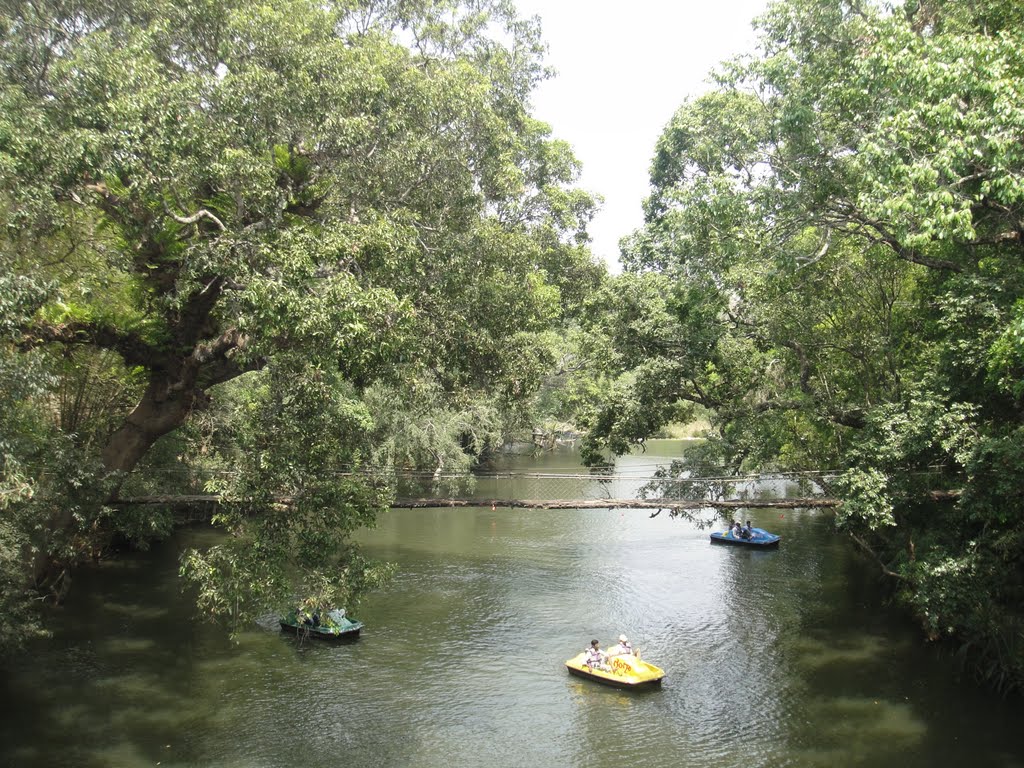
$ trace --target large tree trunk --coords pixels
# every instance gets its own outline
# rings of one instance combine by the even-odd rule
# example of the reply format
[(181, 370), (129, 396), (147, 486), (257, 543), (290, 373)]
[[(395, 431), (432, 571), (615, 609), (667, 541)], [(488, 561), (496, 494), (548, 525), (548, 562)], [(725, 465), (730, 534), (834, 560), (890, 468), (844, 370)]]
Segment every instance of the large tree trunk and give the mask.
[[(130, 472), (158, 439), (183, 425), (198, 399), (204, 396), (194, 386), (194, 374), (188, 375), (187, 366), (185, 379), (173, 380), (164, 373), (154, 372), (147, 387), (138, 404), (127, 417), (123, 425), (112, 434), (102, 453), (105, 468), (111, 471)], [(40, 546), (33, 558), (34, 579), (37, 586), (49, 593), (52, 598), (58, 601), (65, 595), (69, 586), (69, 563), (52, 557), (46, 546)], [(70, 509), (63, 509), (55, 514), (48, 527), (51, 534), (68, 530), (76, 523)], [(109, 501), (116, 499), (124, 477), (114, 485)]]
[[(190, 339), (191, 352), (183, 358), (175, 360), (164, 360), (162, 366), (151, 369), (149, 383), (138, 404), (126, 418), (124, 424), (112, 434), (102, 452), (104, 467), (111, 471), (130, 472), (158, 439), (182, 426), (197, 405), (204, 405), (207, 400), (206, 389), (232, 379), (246, 371), (259, 367), (258, 361), (250, 361), (247, 368), (241, 368), (233, 361), (233, 352), (244, 343), (243, 337), (234, 329), (228, 329), (212, 341), (204, 343)], [(190, 329), (191, 336), (199, 336), (199, 330)], [(202, 327), (203, 322), (196, 320), (195, 324)]]
[(164, 374), (154, 373), (139, 403), (127, 417), (123, 425), (112, 434), (102, 453), (103, 464), (108, 470), (130, 472), (158, 439), (183, 425), (200, 395), (196, 391), (192, 382), (182, 381), (173, 382)]
[[(115, 501), (123, 482), (158, 439), (183, 425), (197, 404), (205, 404), (207, 389), (259, 366), (259, 361), (248, 361), (245, 370), (237, 365), (234, 353), (247, 341), (235, 328), (228, 328), (218, 333), (211, 315), (226, 281), (221, 277), (212, 277), (190, 296), (179, 312), (168, 318), (172, 352), (164, 346), (150, 344), (137, 334), (100, 324), (65, 323), (57, 326), (39, 325), (27, 333), (23, 347), (30, 348), (41, 343), (88, 344), (116, 350), (129, 365), (142, 366), (150, 372), (148, 384), (138, 403), (122, 424), (110, 437), (101, 454), (106, 470), (120, 474), (107, 500)], [(69, 556), (66, 547), (58, 554), (51, 545), (62, 536), (74, 535), (76, 520), (70, 509), (61, 509), (49, 520), (31, 561), (36, 584), (60, 599), (67, 587), (66, 575), (76, 559), (90, 554), (83, 549)], [(94, 538), (98, 531), (81, 531), (84, 540)], [(163, 278), (171, 282), (176, 273), (172, 270)]]

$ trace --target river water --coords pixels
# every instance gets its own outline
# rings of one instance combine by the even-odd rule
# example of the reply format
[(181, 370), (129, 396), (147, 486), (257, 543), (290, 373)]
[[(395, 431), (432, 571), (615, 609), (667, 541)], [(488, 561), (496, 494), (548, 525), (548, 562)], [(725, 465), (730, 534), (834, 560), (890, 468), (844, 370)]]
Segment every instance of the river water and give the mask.
[[(695, 524), (642, 510), (539, 510), (393, 510), (361, 538), (369, 554), (399, 565), (394, 583), (366, 598), (357, 613), (367, 626), (357, 643), (338, 646), (297, 642), (277, 630), (272, 615), (231, 642), (213, 627), (194, 622), (176, 576), (180, 551), (217, 535), (191, 528), (151, 551), (79, 573), (70, 600), (53, 618), (55, 637), (7, 665), (0, 686), (0, 766), (171, 767), (383, 766), (399, 768), (553, 766), (747, 767), (752, 766), (1024, 766), (1022, 703), (998, 699), (957, 676), (955, 659), (920, 642), (911, 625), (880, 603), (874, 571), (834, 532), (829, 512), (755, 510), (743, 516), (784, 537), (777, 552), (757, 552), (718, 546)], [(568, 676), (563, 664), (596, 637), (609, 647), (621, 631), (667, 674), (660, 691), (620, 691)], [(644, 454), (619, 460), (618, 471), (642, 476), (680, 450), (678, 442), (652, 443)], [(575, 453), (508, 459), (505, 468), (538, 472), (579, 471)], [(620, 498), (640, 484), (627, 479), (596, 493)], [(596, 487), (584, 482), (576, 494), (593, 495)], [(499, 490), (482, 483), (481, 498)]]

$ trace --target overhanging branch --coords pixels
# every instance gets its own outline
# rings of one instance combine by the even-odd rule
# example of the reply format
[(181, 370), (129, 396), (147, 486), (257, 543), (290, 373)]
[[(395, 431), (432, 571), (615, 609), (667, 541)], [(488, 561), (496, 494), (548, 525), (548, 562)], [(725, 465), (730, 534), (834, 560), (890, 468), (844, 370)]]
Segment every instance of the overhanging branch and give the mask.
[(26, 329), (18, 347), (24, 351), (49, 343), (56, 343), (68, 346), (77, 345), (89, 345), (112, 350), (118, 352), (127, 364), (150, 366), (161, 354), (159, 349), (145, 341), (135, 331), (122, 331), (109, 325), (75, 321), (66, 323), (54, 324), (38, 323)]
[(905, 576), (890, 569), (881, 559), (871, 546), (860, 537), (850, 532), (851, 539), (867, 554), (878, 564), (883, 574), (892, 578), (905, 582), (909, 581)]

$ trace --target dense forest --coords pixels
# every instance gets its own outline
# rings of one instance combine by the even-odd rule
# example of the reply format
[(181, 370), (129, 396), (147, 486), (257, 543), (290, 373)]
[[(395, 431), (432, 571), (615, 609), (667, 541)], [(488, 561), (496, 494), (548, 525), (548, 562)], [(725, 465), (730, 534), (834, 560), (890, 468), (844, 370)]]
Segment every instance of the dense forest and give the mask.
[(672, 424), (701, 415), (712, 426), (691, 470), (832, 469), (828, 490), (844, 500), (836, 523), (878, 568), (930, 639), (949, 641), (997, 689), (1024, 686), (1024, 524), (1015, 499), (1024, 469), (1024, 175), (1024, 9), (1004, 2), (781, 0), (758, 21), (759, 50), (720, 67), (711, 91), (680, 106), (654, 149), (644, 227), (622, 240), (623, 274), (611, 277), (590, 252), (586, 229), (600, 201), (576, 186), (579, 168), (570, 147), (531, 115), (531, 92), (548, 73), (539, 21), (520, 18), (509, 0), (358, 0), (354, 2), (135, 0), (11, 2), (0, 13), (0, 264), (0, 646), (8, 650), (45, 631), (41, 598), (62, 599), (78, 564), (167, 535), (171, 513), (117, 504), (126, 491), (200, 489), (232, 499), (213, 519), (230, 536), (182, 560), (182, 575), (206, 615), (235, 624), (300, 597), (312, 605), (347, 604), (388, 576), (388, 565), (365, 561), (350, 538), (393, 498), (395, 468), (464, 473), (512, 433), (553, 418), (586, 428), (585, 457), (601, 463)]

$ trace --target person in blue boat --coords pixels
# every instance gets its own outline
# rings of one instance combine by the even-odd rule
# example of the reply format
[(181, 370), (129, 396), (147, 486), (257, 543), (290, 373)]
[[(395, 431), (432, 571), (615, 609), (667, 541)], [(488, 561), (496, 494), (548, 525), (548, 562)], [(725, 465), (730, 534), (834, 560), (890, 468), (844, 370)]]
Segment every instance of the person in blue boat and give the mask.
[(741, 538), (742, 534), (742, 528), (741, 524), (737, 521), (733, 521), (730, 526), (729, 532), (736, 538)]
[(589, 647), (586, 651), (585, 663), (592, 669), (598, 669), (609, 672), (610, 668), (606, 663), (607, 655), (604, 651), (600, 650), (598, 639), (593, 639)]
[(740, 534), (741, 538), (749, 540), (753, 537), (753, 529), (750, 520), (747, 520), (745, 526), (741, 529)]

